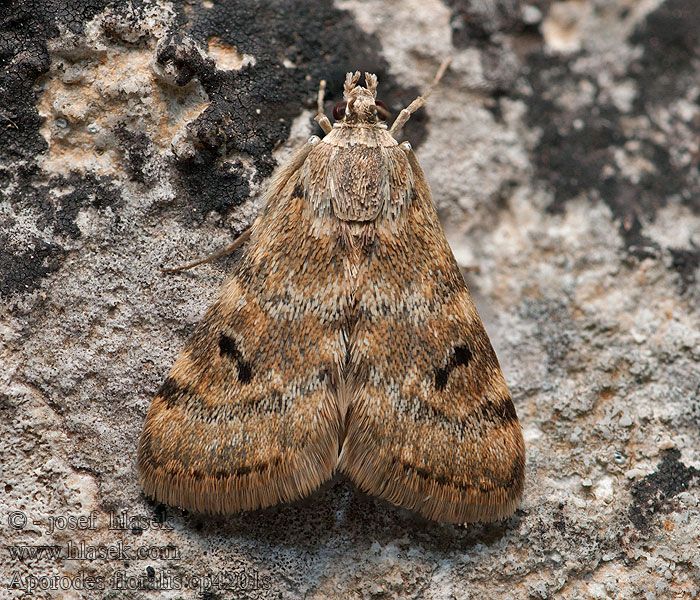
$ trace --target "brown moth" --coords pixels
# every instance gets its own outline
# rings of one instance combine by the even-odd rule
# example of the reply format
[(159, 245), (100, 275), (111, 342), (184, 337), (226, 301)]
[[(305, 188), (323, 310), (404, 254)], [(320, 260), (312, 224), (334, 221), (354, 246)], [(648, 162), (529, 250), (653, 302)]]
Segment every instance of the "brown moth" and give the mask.
[(147, 494), (163, 502), (199, 512), (221, 514), (264, 507), (306, 496), (339, 469), (364, 491), (423, 514), (426, 518), (449, 522), (488, 521), (511, 515), (520, 502), (524, 480), (525, 450), (519, 421), (495, 354), (436, 215), (429, 187), (409, 143), (398, 143), (394, 136), (433, 89), (404, 109), (389, 130), (382, 119), (387, 110), (376, 99), (377, 77), (366, 72), (364, 88), (358, 72), (346, 75), (344, 101), (336, 106), (334, 126), (323, 114), (323, 82), (319, 98), (319, 122), (326, 136), (310, 138), (281, 170), (268, 188), (265, 208), (252, 225), (242, 258), (216, 300), (203, 317), (150, 406), (138, 450), (139, 481)]

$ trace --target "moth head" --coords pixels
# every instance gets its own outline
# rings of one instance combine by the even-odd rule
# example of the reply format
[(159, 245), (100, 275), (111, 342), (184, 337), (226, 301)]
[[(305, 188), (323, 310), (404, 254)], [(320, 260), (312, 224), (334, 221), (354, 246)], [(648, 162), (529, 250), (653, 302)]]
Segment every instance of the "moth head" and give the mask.
[(333, 116), (336, 120), (349, 124), (358, 124), (363, 123), (375, 124), (379, 120), (384, 121), (390, 114), (385, 104), (380, 100), (376, 99), (377, 78), (375, 74), (365, 73), (365, 87), (359, 86), (360, 72), (347, 74), (344, 86), (344, 100), (336, 104), (333, 110)]

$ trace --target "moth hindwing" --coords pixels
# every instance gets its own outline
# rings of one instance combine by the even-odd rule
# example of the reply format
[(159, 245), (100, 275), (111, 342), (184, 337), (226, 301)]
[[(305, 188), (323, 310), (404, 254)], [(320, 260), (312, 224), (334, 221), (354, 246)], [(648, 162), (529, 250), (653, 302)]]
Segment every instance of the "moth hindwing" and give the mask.
[(376, 104), (377, 77), (366, 73), (364, 88), (356, 72), (346, 78), (344, 103), (335, 108), (338, 119), (332, 127), (320, 109), (318, 120), (326, 135), (311, 138), (280, 171), (268, 189), (266, 207), (251, 227), (249, 242), (232, 275), (195, 330), (149, 408), (138, 451), (139, 479), (146, 493), (163, 502), (202, 512), (222, 514), (258, 508), (306, 496), (340, 469), (363, 490), (442, 522), (489, 521), (510, 515), (520, 502), (524, 479), (525, 451), (520, 425), (495, 354), (436, 215), (428, 184), (409, 144), (399, 144), (393, 136), (428, 94), (404, 109), (390, 131), (381, 119), (387, 112)]

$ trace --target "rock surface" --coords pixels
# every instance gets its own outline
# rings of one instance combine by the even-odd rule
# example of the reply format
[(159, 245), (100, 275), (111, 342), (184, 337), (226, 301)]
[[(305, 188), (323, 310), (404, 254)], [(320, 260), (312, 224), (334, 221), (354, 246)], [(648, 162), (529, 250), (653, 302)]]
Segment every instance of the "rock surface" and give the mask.
[[(700, 84), (700, 14), (693, 0), (532, 0), (465, 0), (232, 2), (47, 0), (7, 3), (0, 10), (0, 313), (1, 531), (0, 596), (11, 598), (450, 598), (683, 599), (700, 597)], [(436, 524), (361, 493), (340, 476), (304, 501), (222, 519), (209, 519), (152, 503), (139, 491), (134, 468), (136, 444), (148, 405), (181, 347), (235, 261), (235, 256), (180, 275), (164, 276), (159, 269), (221, 248), (258, 212), (260, 193), (277, 164), (313, 132), (314, 93), (321, 77), (329, 81), (328, 107), (340, 98), (344, 72), (357, 69), (378, 73), (382, 98), (395, 113), (415, 97), (448, 54), (454, 62), (426, 109), (412, 118), (403, 135), (416, 147), (446, 230), (501, 361), (525, 434), (528, 452), (526, 491), (521, 508), (503, 523), (458, 527)]]

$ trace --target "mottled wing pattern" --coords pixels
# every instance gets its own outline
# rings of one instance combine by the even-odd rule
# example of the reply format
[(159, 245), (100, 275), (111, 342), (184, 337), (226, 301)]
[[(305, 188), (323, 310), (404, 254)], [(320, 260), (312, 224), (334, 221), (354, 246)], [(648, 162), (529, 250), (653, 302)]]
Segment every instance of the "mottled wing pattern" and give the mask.
[(365, 491), (421, 513), (428, 518), (449, 522), (488, 521), (512, 514), (522, 495), (524, 476), (524, 444), (518, 419), (497, 359), (438, 220), (426, 180), (412, 152), (408, 154), (415, 183), (413, 200), (403, 219), (390, 228), (377, 225), (376, 236), (360, 266), (355, 302), (355, 320), (348, 347), (351, 398), (346, 417), (346, 431), (339, 466)]
[(337, 462), (341, 421), (334, 391), (339, 367), (346, 355), (341, 323), (341, 268), (337, 238), (317, 228), (305, 207), (298, 169), (310, 150), (308, 145), (297, 153), (272, 187), (269, 204), (253, 226), (250, 242), (235, 272), (196, 329), (150, 407), (138, 451), (140, 481), (147, 494), (169, 504), (208, 513), (226, 513), (267, 506), (305, 496), (333, 473)]

